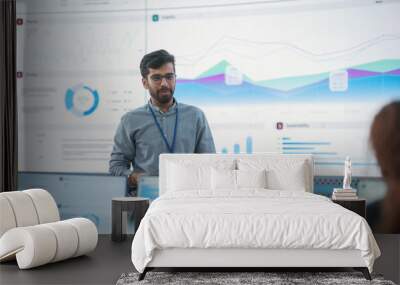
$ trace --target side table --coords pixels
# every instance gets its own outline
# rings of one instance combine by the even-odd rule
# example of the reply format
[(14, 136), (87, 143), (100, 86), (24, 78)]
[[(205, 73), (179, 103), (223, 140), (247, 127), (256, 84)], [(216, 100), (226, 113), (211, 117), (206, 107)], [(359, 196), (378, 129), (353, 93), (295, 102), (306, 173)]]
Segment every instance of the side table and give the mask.
[(148, 198), (134, 197), (118, 197), (112, 199), (112, 241), (122, 241), (126, 239), (127, 217), (127, 212), (132, 212), (133, 214), (135, 226), (135, 233), (137, 229), (149, 206), (150, 201)]
[(361, 216), (361, 217), (366, 218), (366, 200), (364, 199), (359, 199), (361, 198), (353, 200), (348, 200), (332, 199), (333, 202), (340, 205), (345, 208), (354, 212)]

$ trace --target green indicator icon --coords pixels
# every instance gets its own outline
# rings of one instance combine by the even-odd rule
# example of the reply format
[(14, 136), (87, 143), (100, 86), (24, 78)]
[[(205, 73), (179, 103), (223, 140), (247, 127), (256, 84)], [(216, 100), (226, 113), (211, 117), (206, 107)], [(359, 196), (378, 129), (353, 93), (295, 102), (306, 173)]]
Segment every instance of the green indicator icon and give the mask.
[(158, 22), (159, 20), (159, 15), (155, 14), (152, 16), (152, 21), (154, 22)]

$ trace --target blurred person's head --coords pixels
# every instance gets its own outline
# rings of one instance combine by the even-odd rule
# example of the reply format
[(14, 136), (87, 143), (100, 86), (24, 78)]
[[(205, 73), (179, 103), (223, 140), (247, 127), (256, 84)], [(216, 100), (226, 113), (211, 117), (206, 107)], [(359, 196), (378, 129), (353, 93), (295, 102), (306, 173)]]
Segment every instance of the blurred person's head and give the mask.
[(395, 101), (383, 107), (374, 118), (371, 128), (370, 135), (370, 139), (375, 152), (376, 157), (380, 166), (383, 177), (387, 185), (388, 191), (385, 200), (383, 219), (384, 231), (400, 233), (400, 101)]
[(371, 141), (383, 176), (388, 183), (400, 181), (400, 101), (395, 101), (383, 107), (375, 117), (371, 129)]

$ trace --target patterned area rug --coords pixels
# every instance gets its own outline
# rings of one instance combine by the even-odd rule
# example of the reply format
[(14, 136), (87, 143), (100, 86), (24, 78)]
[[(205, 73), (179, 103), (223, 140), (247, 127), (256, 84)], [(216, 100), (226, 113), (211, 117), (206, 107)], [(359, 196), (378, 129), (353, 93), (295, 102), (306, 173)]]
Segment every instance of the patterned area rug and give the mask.
[(191, 284), (210, 284), (216, 285), (218, 284), (227, 285), (238, 284), (236, 285), (251, 284), (285, 285), (300, 284), (325, 284), (332, 285), (363, 284), (396, 285), (391, 281), (385, 280), (379, 275), (372, 275), (373, 281), (366, 280), (361, 272), (148, 272), (144, 280), (138, 281), (139, 273), (132, 273), (122, 274), (115, 285), (137, 285), (155, 284), (159, 285), (168, 284), (178, 285)]

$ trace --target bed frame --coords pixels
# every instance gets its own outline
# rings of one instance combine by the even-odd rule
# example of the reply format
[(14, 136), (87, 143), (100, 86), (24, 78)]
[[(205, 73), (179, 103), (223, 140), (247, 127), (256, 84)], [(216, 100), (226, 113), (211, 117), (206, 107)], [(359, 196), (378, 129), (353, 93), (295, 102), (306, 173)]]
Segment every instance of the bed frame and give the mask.
[[(143, 280), (147, 272), (157, 268), (212, 268), (230, 268), (236, 271), (245, 271), (250, 269), (281, 268), (338, 268), (349, 267), (362, 272), (367, 281), (372, 279), (359, 250), (340, 250), (318, 249), (277, 249), (221, 248), (217, 249), (213, 248), (208, 249), (186, 248), (170, 248), (168, 249), (156, 250), (152, 260), (145, 269), (139, 276), (139, 280)], [(248, 155), (244, 154), (232, 155), (220, 154), (222, 155), (208, 154), (197, 155), (189, 154), (161, 154), (160, 159), (160, 169), (159, 186), (160, 194), (165, 193), (167, 182), (167, 162), (170, 161), (186, 159), (207, 161), (221, 158), (234, 160), (238, 158), (242, 158), (252, 156), (275, 159), (297, 159), (304, 160), (308, 165), (306, 185), (306, 191), (313, 192), (313, 160), (311, 155), (291, 155), (269, 154), (256, 154)]]
[(157, 268), (231, 268), (237, 271), (245, 271), (249, 269), (260, 268), (328, 268), (349, 267), (362, 272), (367, 281), (372, 279), (359, 250), (337, 250), (315, 249), (239, 249), (235, 248), (219, 249), (214, 249), (172, 248), (170, 249), (156, 250), (152, 260), (145, 269), (139, 276), (139, 280), (143, 280), (147, 272)]

